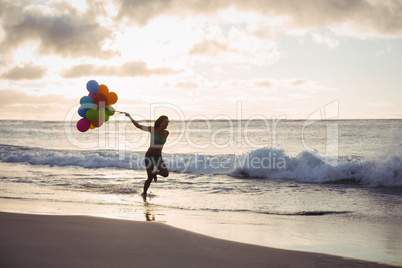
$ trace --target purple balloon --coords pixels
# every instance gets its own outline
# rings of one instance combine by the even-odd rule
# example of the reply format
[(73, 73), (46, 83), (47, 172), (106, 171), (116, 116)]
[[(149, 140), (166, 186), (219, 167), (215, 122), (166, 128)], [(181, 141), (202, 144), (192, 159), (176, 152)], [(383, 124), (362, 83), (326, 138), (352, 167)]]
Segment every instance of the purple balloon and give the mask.
[(91, 123), (87, 118), (84, 118), (80, 119), (77, 123), (77, 129), (81, 132), (85, 132), (89, 130)]

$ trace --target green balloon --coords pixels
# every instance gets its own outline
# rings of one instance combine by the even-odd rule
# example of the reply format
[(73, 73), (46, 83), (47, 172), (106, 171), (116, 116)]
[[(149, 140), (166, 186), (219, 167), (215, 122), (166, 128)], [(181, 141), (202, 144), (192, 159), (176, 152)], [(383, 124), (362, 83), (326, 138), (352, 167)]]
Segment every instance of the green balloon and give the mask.
[(94, 121), (98, 120), (98, 119), (100, 115), (100, 114), (99, 110), (95, 109), (89, 109), (86, 113), (86, 117), (90, 122)]
[(112, 107), (110, 106), (106, 108), (106, 115), (111, 116), (113, 116), (115, 113), (115, 109)]

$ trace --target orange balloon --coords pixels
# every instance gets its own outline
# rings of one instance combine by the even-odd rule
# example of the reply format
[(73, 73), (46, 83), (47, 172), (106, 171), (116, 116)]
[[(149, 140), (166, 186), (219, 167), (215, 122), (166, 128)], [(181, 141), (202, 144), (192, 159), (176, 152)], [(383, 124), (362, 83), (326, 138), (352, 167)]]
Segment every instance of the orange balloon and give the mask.
[(107, 86), (103, 84), (102, 83), (99, 87), (99, 90), (97, 94), (100, 93), (101, 93), (107, 96), (109, 92), (109, 90)]
[(110, 92), (109, 94), (108, 92), (107, 99), (107, 104), (108, 106), (116, 103), (118, 99), (118, 97), (116, 93), (114, 92)]

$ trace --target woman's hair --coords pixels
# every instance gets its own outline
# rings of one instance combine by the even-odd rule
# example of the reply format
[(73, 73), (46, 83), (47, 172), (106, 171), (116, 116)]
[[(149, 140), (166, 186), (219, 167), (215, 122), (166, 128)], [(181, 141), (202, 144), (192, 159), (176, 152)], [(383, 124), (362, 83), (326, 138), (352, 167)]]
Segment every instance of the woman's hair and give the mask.
[(158, 128), (164, 120), (168, 119), (168, 117), (164, 115), (161, 116), (155, 121), (154, 126), (156, 128)]

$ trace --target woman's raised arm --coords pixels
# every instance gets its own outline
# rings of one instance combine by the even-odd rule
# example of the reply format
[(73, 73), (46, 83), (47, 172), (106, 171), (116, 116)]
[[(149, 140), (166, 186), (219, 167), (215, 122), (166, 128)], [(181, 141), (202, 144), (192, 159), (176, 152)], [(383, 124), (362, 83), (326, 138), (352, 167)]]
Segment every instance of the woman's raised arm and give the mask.
[(151, 127), (147, 126), (144, 126), (140, 124), (132, 118), (130, 114), (125, 112), (124, 111), (125, 116), (129, 117), (132, 123), (138, 128), (144, 131), (152, 132), (151, 131)]

